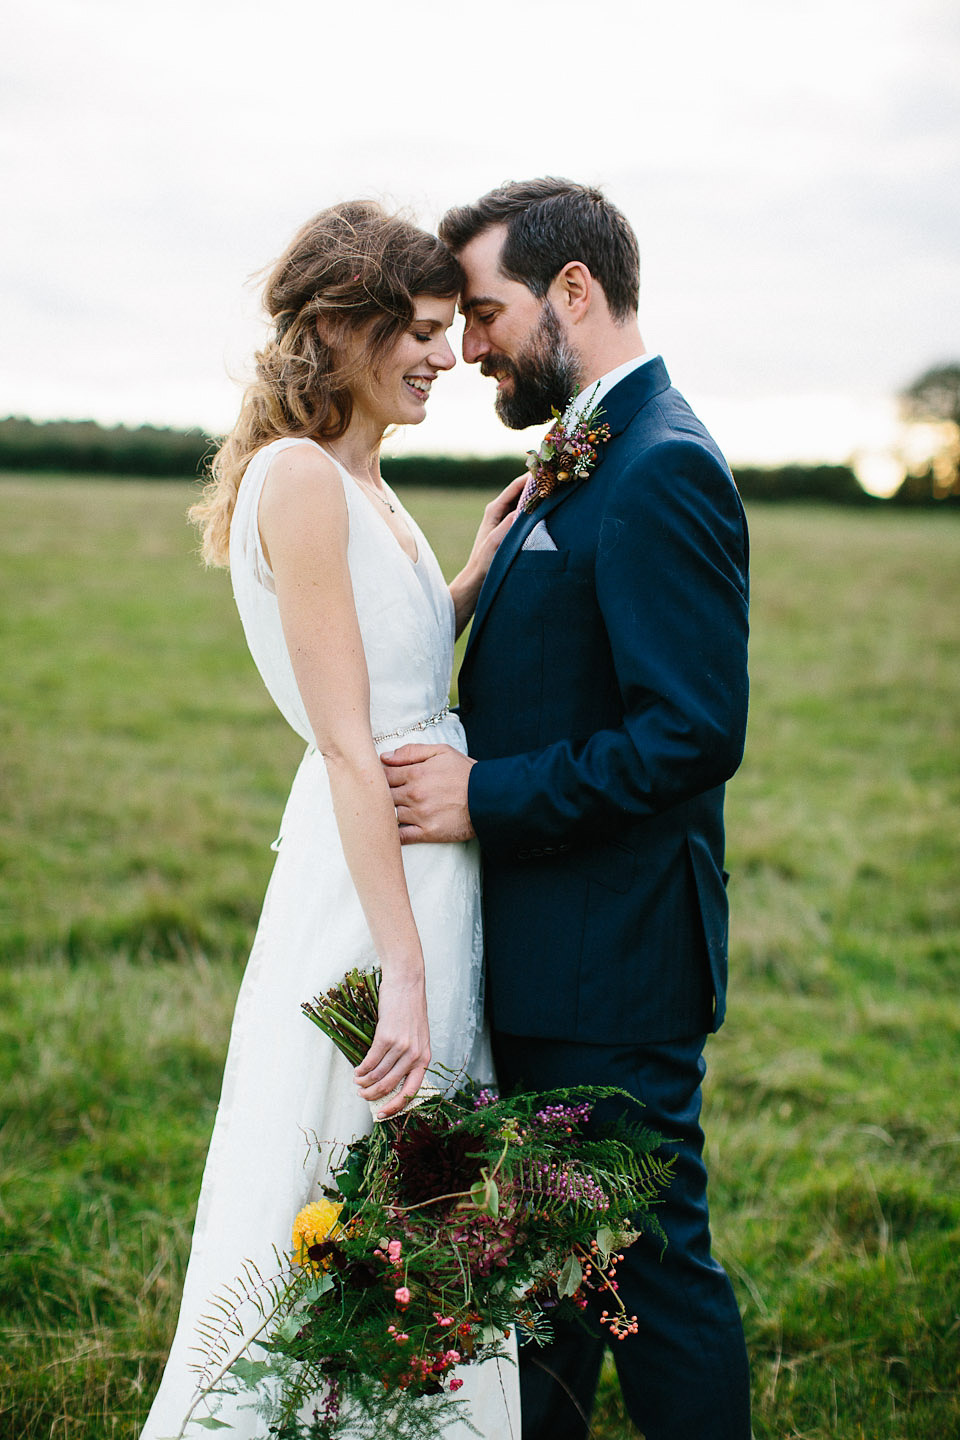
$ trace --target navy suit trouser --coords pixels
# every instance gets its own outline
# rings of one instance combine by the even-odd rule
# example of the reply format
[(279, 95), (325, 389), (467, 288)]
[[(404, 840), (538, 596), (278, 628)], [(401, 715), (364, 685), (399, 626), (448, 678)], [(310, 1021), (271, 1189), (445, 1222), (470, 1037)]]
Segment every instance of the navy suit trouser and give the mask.
[[(657, 1212), (668, 1239), (666, 1250), (655, 1237), (644, 1235), (628, 1248), (616, 1275), (627, 1312), (639, 1318), (638, 1334), (616, 1341), (594, 1324), (557, 1326), (555, 1341), (545, 1348), (526, 1344), (520, 1351), (523, 1440), (585, 1440), (606, 1341), (610, 1342), (627, 1411), (647, 1440), (751, 1440), (748, 1365), (740, 1314), (729, 1280), (711, 1254), (700, 1110), (704, 1036), (647, 1045), (600, 1045), (493, 1033), (494, 1056), (501, 1090), (544, 1090), (580, 1084), (616, 1085), (643, 1102), (641, 1120), (675, 1143), (665, 1148), (677, 1157), (673, 1179)], [(626, 1110), (635, 1122), (638, 1110), (629, 1102), (606, 1099), (593, 1112), (597, 1123)]]

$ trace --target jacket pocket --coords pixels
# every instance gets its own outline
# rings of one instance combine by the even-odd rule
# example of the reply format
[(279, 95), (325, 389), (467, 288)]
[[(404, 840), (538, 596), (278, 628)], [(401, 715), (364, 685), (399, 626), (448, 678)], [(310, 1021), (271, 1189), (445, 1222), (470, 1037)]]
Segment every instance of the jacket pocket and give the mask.
[(537, 549), (525, 550), (521, 549), (511, 563), (510, 570), (519, 571), (557, 572), (566, 570), (570, 554), (569, 550), (549, 549)]

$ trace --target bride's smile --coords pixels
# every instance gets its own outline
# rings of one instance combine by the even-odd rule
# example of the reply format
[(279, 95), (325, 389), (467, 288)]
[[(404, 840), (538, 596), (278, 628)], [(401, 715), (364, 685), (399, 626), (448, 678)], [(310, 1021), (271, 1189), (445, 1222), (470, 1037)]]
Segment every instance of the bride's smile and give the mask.
[(455, 359), (446, 334), (454, 319), (455, 301), (429, 296), (419, 296), (415, 298), (415, 313), (409, 325), (382, 361), (378, 361), (353, 387), (355, 413), (380, 434), (390, 425), (420, 423), (426, 415), (426, 403), (437, 375), (454, 367)]

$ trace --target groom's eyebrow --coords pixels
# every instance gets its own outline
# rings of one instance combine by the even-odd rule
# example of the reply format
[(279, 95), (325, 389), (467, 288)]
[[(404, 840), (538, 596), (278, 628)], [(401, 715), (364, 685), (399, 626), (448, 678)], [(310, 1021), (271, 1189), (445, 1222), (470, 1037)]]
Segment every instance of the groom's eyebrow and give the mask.
[(492, 296), (476, 296), (464, 299), (460, 303), (460, 307), (461, 313), (465, 315), (470, 311), (480, 307), (490, 307), (503, 308), (503, 302)]

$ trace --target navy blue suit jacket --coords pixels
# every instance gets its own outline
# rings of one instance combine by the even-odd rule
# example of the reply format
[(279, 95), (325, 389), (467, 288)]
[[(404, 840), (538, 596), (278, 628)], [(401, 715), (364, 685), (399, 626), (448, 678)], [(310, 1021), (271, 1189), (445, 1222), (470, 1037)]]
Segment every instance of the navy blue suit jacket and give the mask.
[[(482, 588), (459, 680), (460, 710), (472, 757), (468, 808), (482, 848), (488, 1003), (492, 1026), (502, 1032), (604, 1043), (642, 1043), (702, 1034), (720, 1026), (725, 1007), (727, 944), (723, 811), (724, 785), (741, 760), (747, 717), (748, 535), (740, 498), (719, 449), (670, 382), (663, 361), (654, 358), (626, 377), (603, 400), (611, 436), (590, 476), (567, 484), (515, 523), (500, 548)], [(537, 522), (545, 521), (556, 550), (523, 549), (523, 541)]]

